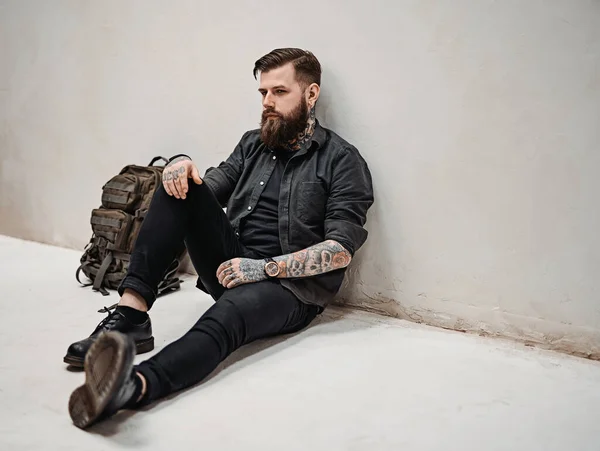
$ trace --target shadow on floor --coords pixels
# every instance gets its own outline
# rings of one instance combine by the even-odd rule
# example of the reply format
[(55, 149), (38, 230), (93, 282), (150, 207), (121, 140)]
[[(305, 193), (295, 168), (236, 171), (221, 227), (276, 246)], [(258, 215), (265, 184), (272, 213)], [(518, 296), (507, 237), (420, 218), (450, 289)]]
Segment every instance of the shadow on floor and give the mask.
[[(165, 409), (178, 398), (187, 395), (217, 382), (223, 377), (222, 372), (235, 364), (240, 369), (255, 363), (266, 357), (270, 356), (295, 344), (309, 336), (321, 334), (320, 327), (343, 319), (350, 314), (350, 309), (336, 308), (331, 310), (327, 310), (313, 321), (307, 328), (296, 333), (279, 336), (255, 341), (238, 349), (227, 358), (203, 381), (198, 384), (171, 395), (161, 400), (144, 407), (140, 411), (147, 412)], [(123, 425), (131, 416), (135, 415), (137, 411), (122, 411), (112, 417), (91, 427), (89, 432), (107, 437), (111, 437), (119, 433)], [(369, 327), (368, 323), (364, 323), (363, 327)]]

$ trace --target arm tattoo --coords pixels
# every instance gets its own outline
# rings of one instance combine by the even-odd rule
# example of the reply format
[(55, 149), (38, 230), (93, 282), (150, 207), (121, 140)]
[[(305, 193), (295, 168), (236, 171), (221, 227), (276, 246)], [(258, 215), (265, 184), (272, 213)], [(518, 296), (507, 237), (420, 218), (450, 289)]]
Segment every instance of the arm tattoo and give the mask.
[(281, 277), (293, 278), (298, 277), (308, 277), (317, 275), (343, 268), (348, 266), (352, 258), (349, 252), (340, 244), (333, 240), (328, 240), (300, 251), (290, 254), (273, 258), (282, 269)]

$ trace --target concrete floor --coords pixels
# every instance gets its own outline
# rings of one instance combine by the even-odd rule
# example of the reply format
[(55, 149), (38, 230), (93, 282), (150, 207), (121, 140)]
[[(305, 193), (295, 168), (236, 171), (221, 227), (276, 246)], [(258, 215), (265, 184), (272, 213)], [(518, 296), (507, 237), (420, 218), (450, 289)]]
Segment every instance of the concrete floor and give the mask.
[[(73, 426), (66, 410), (69, 393), (84, 380), (82, 373), (68, 371), (61, 360), (69, 343), (88, 335), (102, 316), (96, 310), (117, 300), (115, 293), (107, 298), (78, 286), (73, 277), (80, 253), (0, 236), (0, 356), (0, 450), (89, 450), (145, 449), (258, 450), (459, 450), (596, 451), (600, 449), (600, 363), (524, 347), (513, 343), (456, 333), (361, 313), (330, 309), (309, 329), (297, 335), (255, 343), (231, 356), (205, 383), (138, 413), (124, 412), (84, 433)], [(193, 287), (193, 280), (187, 280), (182, 291), (161, 299), (152, 311), (157, 349), (181, 335), (213, 302)]]

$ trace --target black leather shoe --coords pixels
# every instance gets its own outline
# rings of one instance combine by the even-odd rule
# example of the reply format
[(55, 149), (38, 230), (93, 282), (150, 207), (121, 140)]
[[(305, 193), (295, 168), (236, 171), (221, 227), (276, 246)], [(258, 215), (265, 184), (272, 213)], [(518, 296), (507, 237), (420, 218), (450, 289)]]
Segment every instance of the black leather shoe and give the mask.
[(84, 365), (86, 378), (85, 384), (74, 390), (70, 397), (68, 405), (69, 413), (74, 424), (78, 427), (83, 429), (102, 419), (108, 418), (122, 408), (135, 405), (138, 395), (133, 367), (133, 360), (136, 353), (135, 344), (132, 338), (118, 332), (102, 332), (87, 352)]
[(82, 368), (84, 365), (84, 359), (86, 354), (100, 333), (106, 331), (117, 331), (129, 336), (134, 340), (137, 354), (148, 352), (154, 349), (154, 339), (152, 335), (152, 328), (150, 318), (142, 324), (138, 325), (134, 324), (130, 321), (119, 311), (113, 309), (98, 325), (94, 331), (89, 337), (74, 343), (70, 345), (64, 358), (64, 362), (73, 366)]

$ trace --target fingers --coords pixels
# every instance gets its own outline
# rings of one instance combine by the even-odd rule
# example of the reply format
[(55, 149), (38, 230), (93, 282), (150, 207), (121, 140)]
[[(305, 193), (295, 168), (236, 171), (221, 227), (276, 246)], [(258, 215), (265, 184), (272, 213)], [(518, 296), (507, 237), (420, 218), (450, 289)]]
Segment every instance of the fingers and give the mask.
[[(174, 180), (173, 180), (176, 191), (177, 191), (175, 197), (182, 199), (185, 199), (185, 192), (186, 190), (187, 192), (187, 181), (184, 176), (183, 177), (180, 170), (179, 173)], [(186, 180), (186, 189), (185, 191), (182, 184), (182, 180)]]
[(170, 195), (175, 196), (173, 197), (179, 198), (179, 195), (174, 184), (174, 180), (172, 178), (166, 181), (168, 187), (167, 192), (170, 192)]
[(228, 289), (230, 289), (238, 286), (242, 284), (243, 283), (242, 279), (239, 278), (234, 276), (228, 283), (227, 278), (226, 278), (223, 285)]
[(179, 199), (185, 199), (188, 190), (187, 171), (185, 164), (180, 165), (178, 164), (173, 167), (168, 167), (163, 174), (163, 186), (168, 194)]
[(169, 171), (165, 170), (162, 175), (162, 178), (163, 186), (168, 195), (170, 196), (174, 195), (168, 182), (172, 177), (172, 176)]
[(225, 269), (221, 274), (219, 282), (220, 283), (225, 286), (226, 286), (228, 282), (237, 277), (236, 273), (232, 267)]
[(197, 167), (189, 161), (184, 161), (175, 164), (171, 167), (166, 168), (163, 174), (163, 186), (168, 194), (179, 199), (185, 199), (189, 188), (188, 176), (197, 184), (202, 184), (203, 182), (199, 175)]
[(166, 192), (171, 196), (176, 196), (176, 191), (173, 182), (172, 178), (167, 178), (163, 180), (163, 185), (165, 189)]
[(194, 164), (192, 167), (191, 176), (194, 182), (199, 185), (203, 183), (202, 179), (201, 179), (197, 168)]
[(229, 289), (235, 287), (244, 283), (249, 283), (244, 279), (246, 279), (240, 271), (240, 267), (239, 263), (241, 259), (239, 258), (235, 258), (222, 263), (217, 270), (217, 277), (220, 284), (225, 287)]
[(180, 182), (181, 188), (182, 198), (185, 199), (188, 191), (188, 179), (185, 173), (181, 173), (178, 179)]
[(232, 268), (228, 268), (218, 273), (217, 278), (220, 285), (224, 285), (225, 287), (224, 283), (225, 279), (232, 275), (233, 271)]
[(227, 275), (226, 275), (221, 283), (221, 285), (222, 285), (227, 288), (231, 288), (236, 285), (236, 281), (240, 280), (236, 273), (232, 273)]
[(223, 284), (225, 280), (233, 274), (233, 268), (229, 267), (231, 268), (227, 268), (220, 273), (217, 278), (220, 284)]
[(224, 262), (219, 266), (217, 270), (216, 275), (219, 280), (219, 283), (221, 283), (221, 276), (222, 272), (229, 266), (227, 266), (230, 262), (231, 261), (228, 261)]
[(166, 170), (163, 174), (163, 186), (168, 195), (178, 197), (178, 194), (174, 184), (174, 180), (173, 180), (175, 173), (175, 171), (171, 170)]
[(167, 179), (165, 178), (163, 178), (163, 186), (165, 190), (169, 196), (173, 196), (173, 193), (170, 187)]
[(227, 274), (223, 274), (225, 270), (231, 269), (228, 274), (234, 271), (233, 270), (232, 265), (233, 267), (233, 260), (229, 260), (224, 262), (218, 267), (217, 272), (217, 277), (219, 281), (221, 284), (223, 279)]

